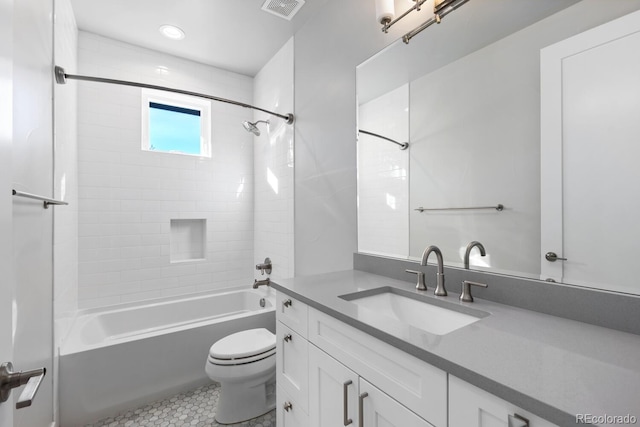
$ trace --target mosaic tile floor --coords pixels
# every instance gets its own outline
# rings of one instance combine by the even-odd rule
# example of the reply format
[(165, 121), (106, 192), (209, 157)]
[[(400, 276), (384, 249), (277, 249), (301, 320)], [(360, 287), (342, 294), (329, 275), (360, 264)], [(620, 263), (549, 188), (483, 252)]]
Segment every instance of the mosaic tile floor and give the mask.
[[(219, 384), (213, 384), (182, 393), (166, 399), (152, 403), (137, 409), (123, 413), (113, 417), (103, 419), (85, 427), (128, 427), (141, 426), (174, 427), (215, 427), (222, 426), (215, 421), (215, 409), (219, 394)], [(236, 427), (276, 427), (275, 410), (258, 418), (238, 424), (226, 425)]]

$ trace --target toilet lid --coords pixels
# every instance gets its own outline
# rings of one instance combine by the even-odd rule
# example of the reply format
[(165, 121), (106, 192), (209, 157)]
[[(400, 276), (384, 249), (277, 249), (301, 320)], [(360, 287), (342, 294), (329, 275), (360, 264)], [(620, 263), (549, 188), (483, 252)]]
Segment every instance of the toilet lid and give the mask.
[(247, 330), (232, 334), (221, 339), (213, 344), (210, 348), (209, 352), (210, 356), (216, 359), (231, 359), (244, 358), (260, 354), (266, 352), (275, 348), (276, 338), (274, 334), (264, 328)]

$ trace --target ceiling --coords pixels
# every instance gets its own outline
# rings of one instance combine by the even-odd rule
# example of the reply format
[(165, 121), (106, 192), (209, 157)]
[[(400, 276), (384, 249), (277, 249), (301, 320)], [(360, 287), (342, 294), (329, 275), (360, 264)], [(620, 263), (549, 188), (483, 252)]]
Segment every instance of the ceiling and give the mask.
[[(264, 0), (71, 0), (79, 29), (147, 48), (167, 53), (253, 77), (300, 27), (324, 4), (327, 0), (308, 0), (290, 21), (261, 10)], [(186, 34), (185, 39), (178, 41), (167, 39), (159, 33), (158, 28), (165, 23), (180, 27)]]

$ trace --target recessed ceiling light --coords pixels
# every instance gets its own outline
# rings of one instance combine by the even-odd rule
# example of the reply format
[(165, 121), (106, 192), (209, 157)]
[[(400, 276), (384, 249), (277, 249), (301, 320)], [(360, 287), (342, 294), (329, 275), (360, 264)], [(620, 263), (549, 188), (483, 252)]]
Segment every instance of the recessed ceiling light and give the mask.
[(185, 34), (183, 30), (175, 26), (171, 25), (163, 25), (159, 27), (159, 32), (166, 37), (175, 40), (181, 40), (185, 38)]

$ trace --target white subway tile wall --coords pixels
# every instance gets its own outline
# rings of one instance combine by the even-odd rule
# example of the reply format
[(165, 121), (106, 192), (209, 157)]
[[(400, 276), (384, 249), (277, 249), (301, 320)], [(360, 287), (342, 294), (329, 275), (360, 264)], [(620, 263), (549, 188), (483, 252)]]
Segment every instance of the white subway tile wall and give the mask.
[[(212, 103), (212, 158), (141, 151), (141, 89), (80, 81), (78, 87), (78, 214), (79, 262), (78, 304), (80, 309), (243, 285), (249, 286), (253, 282), (254, 254), (253, 142), (251, 135), (244, 131), (241, 123), (252, 118), (251, 110), (222, 103)], [(253, 78), (79, 31), (79, 74), (136, 81), (204, 93), (250, 103), (253, 99)], [(170, 232), (172, 219), (206, 219), (205, 259), (171, 264)]]
[[(262, 263), (266, 256), (271, 258), (273, 267), (271, 278), (276, 281), (280, 278), (289, 278), (294, 276), (294, 215), (293, 194), (294, 167), (293, 163), (294, 137), (294, 126), (288, 125), (281, 119), (260, 113), (254, 116), (255, 120), (271, 120), (268, 129), (263, 123), (259, 125), (262, 131), (261, 136), (254, 138), (255, 204), (255, 214), (254, 227), (255, 263)], [(261, 70), (256, 76), (254, 82), (254, 101), (255, 105), (282, 113), (293, 112), (293, 37), (280, 50)], [(256, 277), (260, 276), (260, 272), (256, 272)]]

